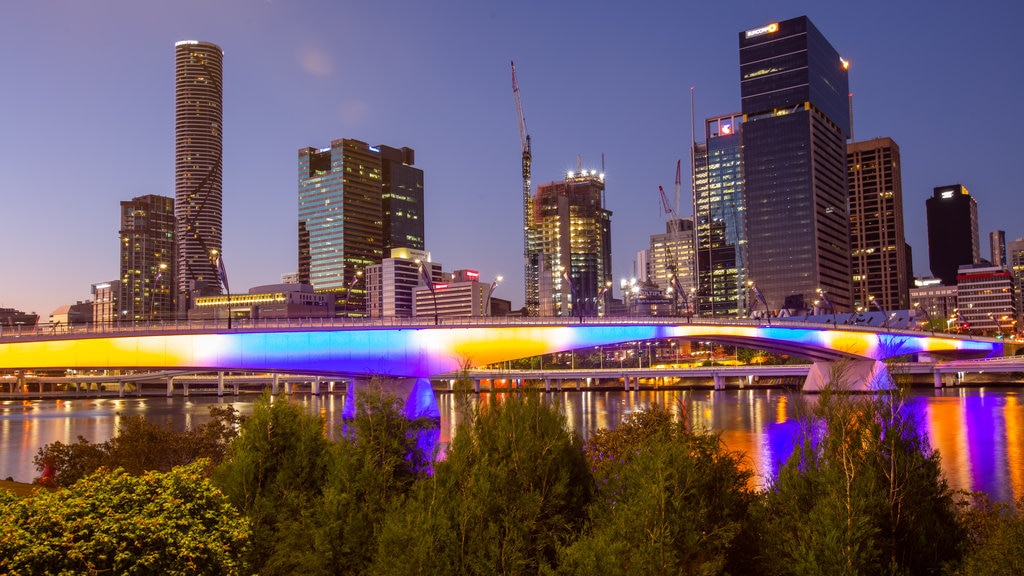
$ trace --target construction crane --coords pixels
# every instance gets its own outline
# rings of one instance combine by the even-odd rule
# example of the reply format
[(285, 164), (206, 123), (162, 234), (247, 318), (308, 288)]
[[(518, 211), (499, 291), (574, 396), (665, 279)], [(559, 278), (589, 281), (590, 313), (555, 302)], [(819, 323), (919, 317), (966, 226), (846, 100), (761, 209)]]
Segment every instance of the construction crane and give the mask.
[(670, 205), (664, 190), (662, 186), (658, 186), (660, 192), (661, 200), (663, 208), (665, 214), (671, 215), (673, 220), (675, 219), (674, 209)]
[(511, 60), (512, 85), (522, 149), (522, 168), (523, 232), (525, 285), (526, 295), (525, 304), (529, 315), (536, 316), (539, 312), (539, 271), (536, 265), (531, 266), (530, 242), (531, 204), (531, 168), (532, 158), (530, 138), (526, 125), (514, 62)]

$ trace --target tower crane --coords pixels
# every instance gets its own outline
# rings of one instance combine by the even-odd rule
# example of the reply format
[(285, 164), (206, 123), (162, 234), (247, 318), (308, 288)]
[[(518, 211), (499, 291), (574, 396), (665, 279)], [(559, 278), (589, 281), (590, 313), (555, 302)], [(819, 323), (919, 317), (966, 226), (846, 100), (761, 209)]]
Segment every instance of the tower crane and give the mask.
[(664, 213), (671, 216), (674, 221), (675, 218), (674, 210), (671, 205), (670, 205), (664, 190), (662, 186), (658, 186), (660, 194), (662, 205)]
[(522, 149), (522, 181), (524, 260), (526, 294), (525, 303), (529, 315), (536, 316), (539, 312), (539, 272), (535, 262), (531, 264), (531, 259), (537, 256), (530, 253), (531, 216), (531, 168), (532, 158), (530, 138), (526, 125), (514, 61), (511, 61), (512, 85)]

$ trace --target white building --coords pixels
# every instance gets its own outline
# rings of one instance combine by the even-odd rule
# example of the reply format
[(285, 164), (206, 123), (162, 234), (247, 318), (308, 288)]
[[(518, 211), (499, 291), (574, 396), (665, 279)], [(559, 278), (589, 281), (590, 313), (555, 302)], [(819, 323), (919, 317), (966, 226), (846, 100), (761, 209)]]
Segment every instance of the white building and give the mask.
[(1016, 324), (1012, 273), (1002, 266), (982, 265), (962, 265), (958, 268), (957, 281), (957, 306), (960, 319), (965, 329), (974, 333), (982, 333), (990, 335), (1014, 334)]

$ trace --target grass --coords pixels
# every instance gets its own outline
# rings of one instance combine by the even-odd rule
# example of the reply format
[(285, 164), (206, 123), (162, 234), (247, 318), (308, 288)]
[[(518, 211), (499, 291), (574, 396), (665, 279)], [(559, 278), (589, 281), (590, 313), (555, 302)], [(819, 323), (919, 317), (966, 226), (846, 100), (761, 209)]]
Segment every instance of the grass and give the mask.
[(19, 496), (23, 497), (31, 495), (36, 490), (41, 488), (41, 486), (33, 484), (29, 484), (18, 482), (0, 480), (0, 489), (9, 491)]

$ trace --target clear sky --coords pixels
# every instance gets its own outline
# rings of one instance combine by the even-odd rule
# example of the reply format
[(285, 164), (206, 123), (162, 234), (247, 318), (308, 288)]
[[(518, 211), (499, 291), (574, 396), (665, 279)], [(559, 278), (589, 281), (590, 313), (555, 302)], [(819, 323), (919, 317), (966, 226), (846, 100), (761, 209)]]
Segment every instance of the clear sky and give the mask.
[[(90, 299), (89, 285), (118, 277), (119, 201), (146, 194), (173, 195), (174, 43), (185, 38), (214, 42), (224, 49), (224, 253), (233, 291), (275, 282), (297, 267), (297, 150), (343, 137), (416, 150), (416, 165), (425, 172), (426, 247), (445, 269), (476, 268), (484, 281), (505, 276), (494, 296), (524, 305), (520, 149), (509, 62), (515, 60), (533, 153), (533, 185), (559, 180), (581, 160), (584, 167), (599, 169), (604, 155), (608, 207), (612, 212), (614, 278), (633, 276), (635, 253), (647, 247), (649, 235), (665, 231), (658, 186), (672, 196), (676, 160), (689, 161), (691, 85), (699, 131), (702, 118), (739, 111), (738, 32), (806, 14), (851, 64), (855, 139), (891, 136), (901, 147), (905, 220), (916, 275), (929, 275), (924, 204), (935, 186), (964, 183), (978, 201), (983, 258), (988, 256), (988, 232), (1002, 228), (1008, 240), (1024, 236), (1021, 166), (1024, 161), (1024, 72), (1018, 50), (1024, 22), (1024, 5), (1006, 0), (906, 2), (737, 1), (473, 0), (444, 1), (126, 0), (6, 0), (0, 10), (0, 305), (47, 315), (60, 305)], [(691, 215), (688, 169), (684, 167), (682, 215)]]

